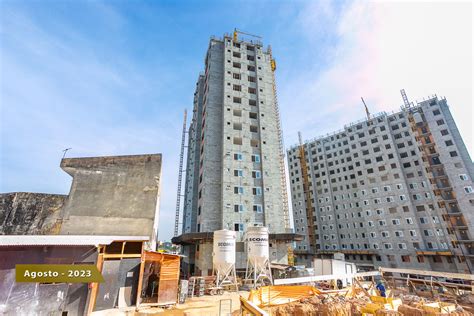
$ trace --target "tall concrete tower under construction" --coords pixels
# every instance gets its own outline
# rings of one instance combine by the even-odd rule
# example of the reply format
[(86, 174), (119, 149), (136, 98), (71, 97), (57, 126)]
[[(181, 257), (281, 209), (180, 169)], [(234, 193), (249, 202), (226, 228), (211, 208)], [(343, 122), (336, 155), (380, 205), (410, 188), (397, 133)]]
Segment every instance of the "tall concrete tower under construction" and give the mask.
[(209, 275), (212, 271), (212, 232), (222, 229), (237, 230), (237, 271), (245, 271), (246, 259), (245, 233), (248, 227), (265, 226), (270, 230), (270, 262), (287, 263), (287, 246), (296, 237), (289, 228), (288, 207), (286, 191), (283, 148), (279, 112), (277, 100), (274, 73), (276, 66), (270, 47), (264, 48), (258, 37), (251, 40), (241, 40), (236, 31), (232, 36), (226, 35), (221, 39), (211, 38), (205, 60), (205, 72), (199, 76), (196, 86), (192, 121), (189, 128), (189, 136), (182, 232), (173, 242), (183, 244), (186, 257), (185, 266), (192, 275)]

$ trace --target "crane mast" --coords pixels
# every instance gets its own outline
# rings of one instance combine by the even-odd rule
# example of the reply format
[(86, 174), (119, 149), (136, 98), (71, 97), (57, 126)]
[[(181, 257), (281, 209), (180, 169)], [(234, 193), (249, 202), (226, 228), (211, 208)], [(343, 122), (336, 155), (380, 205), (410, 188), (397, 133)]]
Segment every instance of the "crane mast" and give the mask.
[(177, 198), (176, 203), (175, 220), (174, 233), (174, 237), (178, 236), (179, 228), (179, 223), (181, 203), (181, 199), (182, 193), (181, 195), (182, 179), (183, 167), (184, 153), (186, 133), (187, 111), (185, 108), (184, 112), (184, 116), (182, 132), (181, 147), (180, 151), (179, 170), (178, 177)]
[(279, 146), (279, 167), (281, 188), (282, 192), (284, 224), (286, 229), (290, 228), (289, 210), (287, 189), (286, 180), (286, 175), (284, 157), (285, 159), (284, 149), (283, 134), (281, 124), (280, 113), (278, 101), (276, 88), (276, 84), (274, 72), (276, 69), (276, 65), (275, 61), (272, 56), (272, 51), (270, 46), (268, 50), (270, 57), (272, 73), (272, 83), (274, 98), (274, 106), (275, 116), (277, 120), (277, 127)]

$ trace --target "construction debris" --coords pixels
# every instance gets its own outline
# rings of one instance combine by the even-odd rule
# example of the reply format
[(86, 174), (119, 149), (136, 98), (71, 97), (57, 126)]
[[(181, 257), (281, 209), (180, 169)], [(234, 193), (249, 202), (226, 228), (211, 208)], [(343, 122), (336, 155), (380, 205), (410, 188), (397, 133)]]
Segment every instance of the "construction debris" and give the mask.
[[(414, 295), (402, 294), (397, 297), (393, 297), (394, 291), (387, 290), (387, 297), (372, 294), (374, 290), (367, 290), (362, 287), (361, 282), (354, 282), (352, 286), (344, 289), (335, 291), (331, 290), (327, 291), (321, 290), (312, 286), (268, 286), (251, 291), (247, 300), (241, 297), (241, 302), (248, 302), (261, 309), (263, 313), (257, 314), (253, 310), (252, 315), (269, 315), (282, 316), (299, 315), (304, 316), (309, 315), (328, 316), (377, 315), (375, 316), (390, 315), (428, 316), (451, 315), (461, 316), (468, 315), (474, 315), (469, 309), (454, 302), (447, 302), (435, 301)], [(250, 311), (245, 309), (244, 304), (241, 304), (243, 315)]]

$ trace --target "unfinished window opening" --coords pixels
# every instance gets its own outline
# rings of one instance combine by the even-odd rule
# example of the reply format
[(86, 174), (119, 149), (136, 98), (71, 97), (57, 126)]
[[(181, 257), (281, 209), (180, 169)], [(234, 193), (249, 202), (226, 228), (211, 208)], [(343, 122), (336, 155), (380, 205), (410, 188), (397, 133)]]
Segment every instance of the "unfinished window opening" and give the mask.
[(234, 137), (233, 140), (233, 144), (236, 145), (242, 145), (242, 138), (238, 137)]
[(257, 119), (258, 116), (257, 113), (253, 112), (249, 112), (249, 118), (253, 119)]
[(242, 130), (242, 123), (233, 123), (233, 129), (236, 130)]

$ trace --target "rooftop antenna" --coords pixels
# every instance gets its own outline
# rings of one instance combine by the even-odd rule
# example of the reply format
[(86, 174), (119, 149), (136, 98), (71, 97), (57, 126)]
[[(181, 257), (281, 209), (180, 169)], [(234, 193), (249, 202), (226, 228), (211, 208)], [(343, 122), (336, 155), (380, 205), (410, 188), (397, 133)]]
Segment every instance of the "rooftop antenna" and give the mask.
[(68, 151), (72, 149), (73, 148), (67, 148), (63, 150), (63, 154), (62, 159), (64, 159), (67, 152)]
[(402, 96), (404, 103), (405, 108), (409, 108), (410, 106), (410, 102), (408, 100), (406, 93), (404, 89), (401, 89), (400, 92)]
[(367, 120), (370, 120), (370, 113), (366, 104), (362, 96), (361, 99), (364, 105), (367, 117)]
[(181, 194), (183, 166), (184, 153), (186, 133), (187, 114), (187, 110), (185, 108), (184, 112), (184, 116), (182, 134), (181, 145), (179, 165), (178, 183), (177, 192), (176, 208), (175, 215), (174, 237), (178, 236), (179, 228), (180, 209), (181, 203), (181, 198), (182, 194)]

